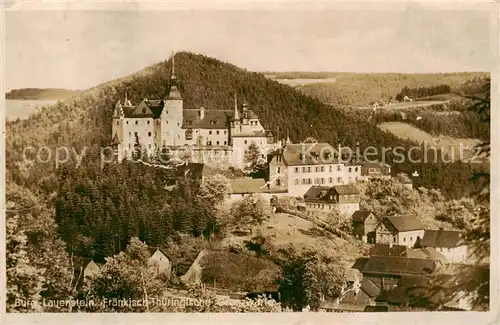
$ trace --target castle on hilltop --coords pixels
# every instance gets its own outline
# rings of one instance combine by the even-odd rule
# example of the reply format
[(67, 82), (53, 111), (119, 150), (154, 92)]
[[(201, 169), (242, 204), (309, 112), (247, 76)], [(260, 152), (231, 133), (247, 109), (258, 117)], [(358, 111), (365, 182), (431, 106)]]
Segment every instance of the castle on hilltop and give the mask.
[(138, 141), (142, 150), (153, 156), (161, 150), (166, 149), (172, 157), (181, 157), (192, 162), (230, 167), (243, 168), (245, 164), (245, 152), (253, 142), (258, 147), (262, 158), (266, 159), (267, 153), (278, 145), (274, 140), (272, 133), (263, 127), (257, 115), (248, 107), (248, 103), (244, 100), (239, 110), (236, 93), (234, 99), (234, 108), (222, 110), (200, 108), (196, 109), (184, 109), (182, 96), (177, 86), (177, 79), (175, 73), (175, 55), (172, 59), (171, 76), (166, 95), (163, 99), (144, 99), (137, 105), (133, 105), (125, 94), (124, 102), (118, 101), (114, 109), (112, 129), (113, 144), (119, 161), (131, 156)]

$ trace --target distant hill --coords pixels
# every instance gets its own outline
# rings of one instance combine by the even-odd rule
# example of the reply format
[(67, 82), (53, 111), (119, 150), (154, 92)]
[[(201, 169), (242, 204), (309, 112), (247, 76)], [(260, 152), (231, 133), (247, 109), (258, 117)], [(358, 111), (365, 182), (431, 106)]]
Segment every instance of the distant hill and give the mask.
[[(467, 82), (476, 79), (482, 79), (489, 76), (489, 73), (473, 72), (422, 74), (376, 73), (372, 74), (338, 73), (304, 73), (300, 74), (296, 73), (297, 78), (303, 78), (309, 75), (317, 79), (324, 78), (335, 78), (335, 82), (315, 83), (308, 84), (296, 87), (305, 94), (316, 98), (325, 103), (343, 106), (366, 106), (371, 102), (385, 100), (396, 97), (401, 91), (403, 87), (415, 88), (435, 86), (444, 84), (448, 85), (452, 88), (460, 91)], [(274, 74), (274, 78), (282, 78), (282, 76), (289, 78), (295, 75), (290, 73), (285, 73), (281, 74)]]
[(42, 89), (36, 88), (23, 88), (21, 89), (14, 89), (7, 93), (6, 94), (6, 99), (29, 100), (65, 100), (79, 95), (82, 92), (78, 90), (61, 89), (57, 88), (46, 88)]

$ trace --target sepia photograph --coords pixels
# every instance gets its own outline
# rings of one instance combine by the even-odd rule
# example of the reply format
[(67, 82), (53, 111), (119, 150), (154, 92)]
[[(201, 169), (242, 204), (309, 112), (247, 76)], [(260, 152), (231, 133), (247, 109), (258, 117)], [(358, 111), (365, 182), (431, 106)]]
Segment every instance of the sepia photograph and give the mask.
[(92, 11), (13, 2), (2, 4), (2, 93), (5, 143), (2, 199), (3, 305), (3, 315), (43, 313), (87, 314), (102, 313), (283, 313), (293, 315), (336, 313), (461, 312), (499, 312), (492, 297), (499, 294), (497, 286), (498, 258), (489, 238), (498, 219), (489, 220), (494, 190), (490, 182), (491, 103), (498, 105), (498, 4), (476, 5), (417, 3), (343, 3), (296, 5), (267, 4), (197, 8), (180, 5), (157, 10), (152, 6), (129, 3), (111, 10), (95, 5)]

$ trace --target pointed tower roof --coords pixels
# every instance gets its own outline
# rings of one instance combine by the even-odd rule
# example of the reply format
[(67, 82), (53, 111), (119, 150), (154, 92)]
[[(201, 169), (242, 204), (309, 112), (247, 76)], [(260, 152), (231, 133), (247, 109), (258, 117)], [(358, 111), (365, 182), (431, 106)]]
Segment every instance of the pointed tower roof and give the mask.
[(122, 108), (121, 102), (119, 99), (115, 106), (114, 115), (114, 117), (120, 117), (124, 115), (123, 106)]
[(169, 100), (182, 100), (181, 94), (180, 93), (177, 87), (177, 78), (175, 74), (175, 53), (173, 53), (172, 56), (172, 64), (170, 82), (170, 86), (168, 95), (166, 99)]
[(240, 118), (238, 110), (237, 99), (237, 95), (235, 91), (234, 98), (234, 105), (235, 103), (234, 112), (234, 120), (239, 120)]

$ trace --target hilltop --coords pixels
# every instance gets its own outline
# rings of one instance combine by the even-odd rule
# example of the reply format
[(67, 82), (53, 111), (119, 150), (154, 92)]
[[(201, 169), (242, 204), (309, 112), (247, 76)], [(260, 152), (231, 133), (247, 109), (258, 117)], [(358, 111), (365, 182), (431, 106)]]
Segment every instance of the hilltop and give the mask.
[[(288, 132), (291, 139), (295, 142), (311, 137), (334, 145), (341, 144), (355, 149), (358, 142), (361, 150), (369, 146), (394, 148), (399, 146), (406, 148), (418, 144), (381, 130), (374, 123), (335, 106), (328, 105), (293, 88), (268, 79), (262, 74), (249, 71), (207, 56), (186, 52), (176, 53), (176, 72), (185, 108), (230, 109), (234, 106), (234, 95), (236, 91), (239, 100), (246, 99), (250, 108), (258, 114), (265, 127), (270, 129), (281, 138)], [(35, 166), (22, 162), (22, 148), (29, 146), (66, 146), (80, 152), (84, 148), (93, 149), (95, 159), (99, 159), (99, 148), (111, 144), (111, 121), (114, 104), (127, 93), (130, 100), (136, 104), (143, 99), (163, 98), (170, 80), (170, 59), (150, 66), (132, 75), (105, 83), (84, 91), (74, 98), (43, 109), (26, 120), (8, 123), (6, 145), (8, 177), (21, 184), (40, 185), (40, 180), (50, 178), (55, 166), (48, 164), (39, 164)], [(445, 191), (455, 188), (453, 196), (467, 194), (469, 185), (455, 183), (465, 181), (475, 167), (433, 164), (419, 167), (430, 178), (421, 180), (419, 186), (438, 187)], [(402, 171), (410, 174), (415, 168), (414, 164), (405, 163), (394, 166), (395, 172)], [(438, 178), (448, 180), (442, 184), (435, 183), (436, 175), (441, 175), (444, 169), (447, 174)], [(51, 190), (54, 184), (47, 180), (48, 185)], [(390, 154), (386, 161), (392, 162)], [(458, 172), (459, 178), (453, 175)]]
[(78, 90), (74, 90), (55, 88), (42, 88), (44, 89), (36, 88), (23, 88), (21, 89), (14, 89), (5, 94), (6, 99), (29, 100), (66, 100), (73, 97), (78, 96), (81, 92)]

